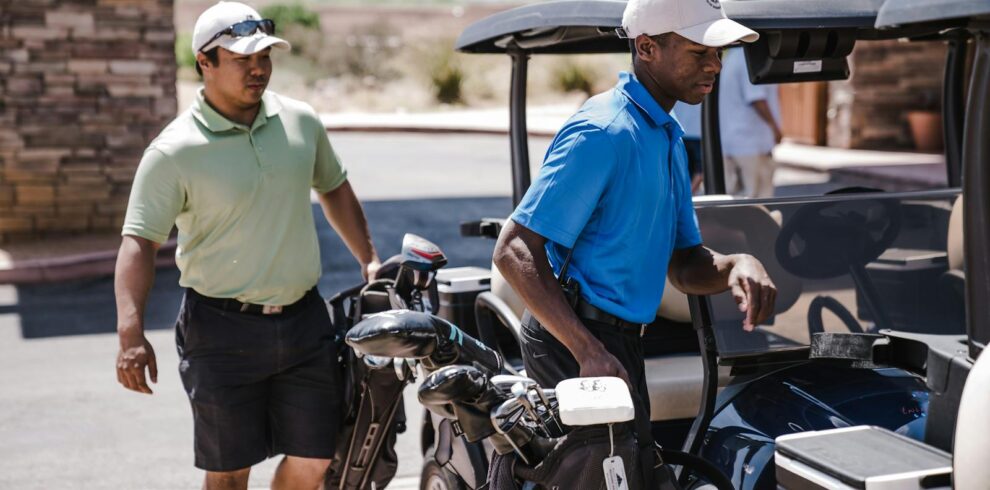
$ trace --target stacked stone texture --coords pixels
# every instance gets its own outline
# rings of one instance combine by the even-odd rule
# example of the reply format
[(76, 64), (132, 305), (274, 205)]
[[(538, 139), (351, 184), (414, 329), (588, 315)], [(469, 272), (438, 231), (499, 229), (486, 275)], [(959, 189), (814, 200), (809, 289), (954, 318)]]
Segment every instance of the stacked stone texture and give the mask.
[(0, 242), (71, 233), (120, 229), (135, 169), (145, 147), (176, 113), (174, 36), (172, 0), (0, 0)]
[(907, 121), (907, 112), (914, 110), (940, 110), (942, 80), (944, 73), (946, 44), (936, 42), (905, 42), (890, 40), (858, 43), (849, 59), (852, 75), (849, 80), (830, 84), (829, 95), (829, 107), (828, 144), (835, 147), (850, 148), (911, 150), (914, 146)]

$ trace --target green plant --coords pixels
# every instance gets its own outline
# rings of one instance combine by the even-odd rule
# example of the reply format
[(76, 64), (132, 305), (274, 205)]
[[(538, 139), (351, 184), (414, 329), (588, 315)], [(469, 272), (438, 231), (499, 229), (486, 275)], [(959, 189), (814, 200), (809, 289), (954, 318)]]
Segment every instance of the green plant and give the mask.
[(453, 41), (448, 39), (424, 43), (415, 51), (414, 65), (423, 72), (434, 97), (438, 102), (450, 104), (463, 102), (463, 90), (466, 71), (459, 55), (454, 52), (452, 48)]
[(440, 102), (450, 104), (462, 102), (462, 88), (464, 77), (463, 71), (456, 63), (450, 62), (436, 66), (431, 76), (431, 82), (433, 86), (436, 99)]
[(318, 14), (299, 3), (293, 4), (275, 4), (269, 5), (261, 9), (261, 14), (263, 18), (275, 20), (276, 30), (288, 28), (290, 26), (298, 26), (307, 29), (320, 30), (320, 20)]
[(585, 64), (569, 59), (565, 59), (555, 68), (552, 74), (552, 83), (555, 89), (564, 92), (581, 92), (585, 94), (589, 97), (595, 94), (595, 86), (598, 76), (593, 68)]
[(176, 36), (175, 45), (175, 50), (176, 64), (178, 68), (182, 68), (195, 69), (196, 59), (191, 47), (191, 34), (187, 33), (181, 33)]

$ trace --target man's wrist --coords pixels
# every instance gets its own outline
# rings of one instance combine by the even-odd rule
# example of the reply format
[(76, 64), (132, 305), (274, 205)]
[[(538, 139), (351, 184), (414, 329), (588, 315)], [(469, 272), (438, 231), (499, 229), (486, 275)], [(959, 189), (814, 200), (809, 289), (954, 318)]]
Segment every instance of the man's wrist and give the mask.
[(565, 347), (569, 350), (574, 358), (580, 363), (581, 359), (596, 356), (604, 347), (601, 342), (596, 338), (582, 325), (573, 331), (577, 334), (568, 337)]
[(117, 332), (122, 345), (126, 343), (131, 344), (137, 341), (143, 341), (144, 335), (144, 330), (142, 325), (118, 325)]

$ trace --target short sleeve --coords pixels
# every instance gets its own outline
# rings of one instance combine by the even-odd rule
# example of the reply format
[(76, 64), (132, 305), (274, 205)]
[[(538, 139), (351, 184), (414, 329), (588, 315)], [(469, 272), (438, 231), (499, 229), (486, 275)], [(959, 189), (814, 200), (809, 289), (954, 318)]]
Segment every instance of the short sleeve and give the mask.
[(592, 215), (616, 168), (617, 156), (608, 135), (600, 128), (575, 127), (563, 129), (555, 140), (548, 153), (537, 177), (510, 218), (551, 241), (567, 247), (572, 247)]
[(322, 194), (334, 190), (347, 180), (347, 174), (331, 144), (325, 130), (323, 129), (322, 125), (317, 125), (318, 129), (316, 137), (316, 151), (314, 169), (312, 183), (312, 187), (318, 192)]
[[(689, 248), (698, 245), (702, 243), (702, 238), (700, 232), (696, 213), (693, 204), (690, 178), (688, 173), (683, 173), (688, 177), (679, 178), (679, 200), (677, 207), (676, 219), (677, 219), (674, 248), (677, 249)], [(680, 156), (685, 162), (687, 158), (686, 150), (682, 141), (678, 141), (676, 151), (680, 152)]]
[(144, 154), (136, 172), (126, 212), (122, 235), (135, 235), (159, 243), (165, 242), (186, 200), (186, 193), (177, 168), (167, 155), (154, 148), (149, 148)]

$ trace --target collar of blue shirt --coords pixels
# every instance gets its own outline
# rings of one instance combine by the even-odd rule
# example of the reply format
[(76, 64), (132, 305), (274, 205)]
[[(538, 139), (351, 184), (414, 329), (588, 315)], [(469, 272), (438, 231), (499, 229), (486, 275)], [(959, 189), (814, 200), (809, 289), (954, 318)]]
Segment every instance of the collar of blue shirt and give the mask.
[(638, 80), (634, 74), (629, 72), (620, 72), (619, 81), (616, 87), (623, 94), (634, 104), (640, 108), (654, 127), (663, 127), (674, 141), (685, 133), (678, 122), (666, 111), (660, 105), (642, 84)]

